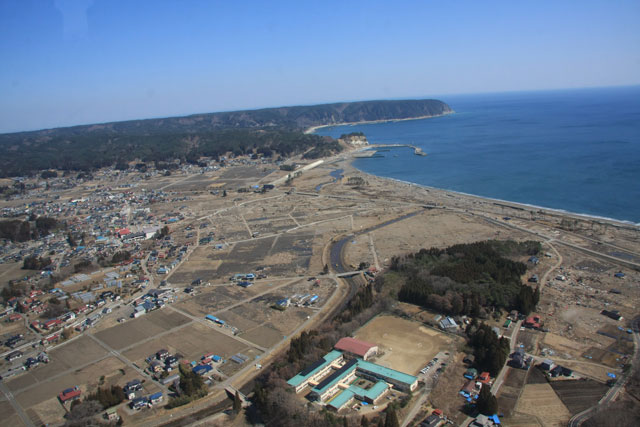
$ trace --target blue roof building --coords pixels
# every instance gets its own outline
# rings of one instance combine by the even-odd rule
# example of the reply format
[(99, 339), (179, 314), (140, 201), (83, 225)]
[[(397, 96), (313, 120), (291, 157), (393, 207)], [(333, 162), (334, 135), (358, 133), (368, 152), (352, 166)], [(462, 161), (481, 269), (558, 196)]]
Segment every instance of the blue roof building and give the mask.
[(192, 369), (193, 372), (201, 376), (209, 372), (213, 369), (210, 365), (198, 365)]
[[(289, 380), (288, 384), (296, 389), (297, 394), (307, 386), (312, 384), (311, 397), (322, 402), (328, 402), (327, 405), (337, 410), (348, 404), (354, 397), (364, 402), (374, 403), (392, 386), (402, 391), (412, 391), (416, 389), (418, 381), (417, 377), (357, 358), (348, 359), (345, 364), (343, 354), (339, 351), (333, 350), (322, 359), (307, 368)], [(375, 382), (374, 386), (367, 390), (354, 385), (349, 385), (357, 376)]]

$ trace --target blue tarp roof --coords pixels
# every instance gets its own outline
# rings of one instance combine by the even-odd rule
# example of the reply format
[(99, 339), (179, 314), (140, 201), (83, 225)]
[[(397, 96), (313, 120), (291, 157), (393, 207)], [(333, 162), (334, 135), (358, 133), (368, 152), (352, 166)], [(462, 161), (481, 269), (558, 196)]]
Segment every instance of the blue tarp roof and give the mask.
[(501, 423), (497, 414), (495, 414), (491, 417), (495, 425), (496, 424), (501, 424)]

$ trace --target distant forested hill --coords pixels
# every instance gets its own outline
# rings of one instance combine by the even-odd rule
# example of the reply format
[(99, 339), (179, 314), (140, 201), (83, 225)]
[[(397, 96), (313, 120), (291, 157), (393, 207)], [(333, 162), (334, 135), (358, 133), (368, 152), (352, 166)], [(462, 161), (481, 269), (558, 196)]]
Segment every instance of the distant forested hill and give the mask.
[(341, 146), (329, 138), (303, 134), (306, 128), (313, 126), (351, 122), (402, 119), (441, 115), (452, 112), (448, 105), (439, 100), (401, 100), (397, 101), (374, 101), (341, 103), (190, 115), (191, 116), (116, 122), (0, 135), (0, 176), (16, 176), (50, 168), (68, 170), (89, 170), (139, 158), (146, 161), (175, 159), (191, 160), (201, 156), (218, 156), (230, 151), (239, 154), (261, 152), (268, 156), (274, 154), (286, 156), (305, 152), (318, 147), (322, 148), (309, 153), (327, 153), (339, 151)]

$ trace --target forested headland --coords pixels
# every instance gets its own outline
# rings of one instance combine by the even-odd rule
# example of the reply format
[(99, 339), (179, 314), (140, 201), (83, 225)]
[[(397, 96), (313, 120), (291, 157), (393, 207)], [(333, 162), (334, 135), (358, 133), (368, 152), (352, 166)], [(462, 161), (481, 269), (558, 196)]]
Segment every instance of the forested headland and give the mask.
[(128, 121), (5, 134), (0, 134), (0, 176), (18, 176), (48, 169), (87, 171), (139, 159), (144, 162), (173, 160), (196, 161), (200, 156), (216, 157), (229, 153), (238, 154), (260, 154), (266, 157), (277, 155), (284, 157), (304, 153), (306, 158), (318, 158), (340, 151), (342, 146), (332, 138), (303, 133), (308, 127), (349, 122), (401, 119), (440, 115), (452, 112), (448, 105), (439, 100), (399, 100), (355, 102), (203, 114), (180, 117)]

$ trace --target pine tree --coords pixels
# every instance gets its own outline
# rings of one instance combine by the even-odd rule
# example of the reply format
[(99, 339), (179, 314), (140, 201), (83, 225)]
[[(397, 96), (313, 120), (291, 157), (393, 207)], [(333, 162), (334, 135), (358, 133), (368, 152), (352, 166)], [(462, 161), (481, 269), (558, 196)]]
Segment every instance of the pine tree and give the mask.
[(236, 390), (235, 396), (234, 397), (233, 410), (236, 414), (240, 412), (242, 407), (242, 404), (240, 396), (238, 391)]
[(491, 394), (489, 386), (483, 385), (478, 397), (477, 402), (477, 407), (480, 412), (485, 415), (495, 415), (498, 411), (498, 406), (496, 397), (492, 394)]
[(369, 423), (368, 419), (364, 416), (362, 416), (360, 425), (363, 427), (369, 427)]
[(399, 427), (399, 423), (395, 410), (392, 408), (388, 408), (386, 412), (385, 427)]

